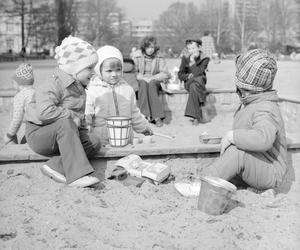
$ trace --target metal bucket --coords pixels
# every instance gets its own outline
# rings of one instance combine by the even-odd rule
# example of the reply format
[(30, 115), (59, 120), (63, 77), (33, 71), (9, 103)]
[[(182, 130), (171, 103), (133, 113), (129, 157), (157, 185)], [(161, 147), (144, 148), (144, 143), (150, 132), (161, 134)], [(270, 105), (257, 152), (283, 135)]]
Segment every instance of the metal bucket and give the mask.
[(229, 201), (231, 197), (237, 190), (236, 186), (225, 180), (217, 177), (207, 176), (205, 177), (201, 177), (201, 188), (198, 200), (198, 209), (208, 214), (213, 215), (219, 215), (223, 213), (226, 209), (228, 205)]

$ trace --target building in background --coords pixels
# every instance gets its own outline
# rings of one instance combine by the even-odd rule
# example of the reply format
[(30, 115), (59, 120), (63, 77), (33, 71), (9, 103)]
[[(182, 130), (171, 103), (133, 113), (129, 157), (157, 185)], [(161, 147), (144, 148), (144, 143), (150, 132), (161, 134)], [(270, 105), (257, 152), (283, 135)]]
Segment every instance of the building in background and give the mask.
[(153, 21), (151, 20), (134, 20), (136, 21), (132, 21), (132, 29), (131, 27), (132, 36), (133, 38), (140, 39), (148, 35), (151, 35), (153, 32)]
[(118, 34), (119, 34), (121, 26), (120, 14), (116, 12), (112, 12), (110, 13), (109, 13), (108, 17), (108, 21), (112, 30), (113, 33)]
[(0, 53), (16, 53), (21, 51), (21, 21), (19, 17), (15, 16), (11, 16), (6, 13), (0, 13)]
[[(45, 23), (46, 21), (49, 27), (51, 20), (47, 19), (50, 14), (46, 8), (46, 10), (41, 7), (42, 5), (46, 6), (54, 5), (54, 0), (47, 1), (43, 0), (39, 1), (30, 1), (16, 1), (16, 3), (4, 6), (0, 11), (0, 53), (8, 53), (17, 54), (21, 52), (23, 46), (26, 50), (26, 53), (34, 52), (43, 51), (43, 49), (40, 45), (42, 40), (41, 34), (42, 34), (48, 31), (45, 28), (37, 25), (44, 17)], [(51, 31), (49, 31), (49, 35), (52, 35)], [(22, 25), (23, 27), (23, 35), (22, 32)]]

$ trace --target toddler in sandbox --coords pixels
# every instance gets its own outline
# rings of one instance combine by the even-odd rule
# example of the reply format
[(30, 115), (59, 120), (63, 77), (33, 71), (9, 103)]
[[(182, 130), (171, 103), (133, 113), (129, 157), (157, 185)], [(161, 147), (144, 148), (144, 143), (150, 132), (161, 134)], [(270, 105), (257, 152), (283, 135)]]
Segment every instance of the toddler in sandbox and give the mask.
[[(34, 90), (33, 86), (34, 80), (33, 70), (31, 65), (26, 63), (21, 63), (17, 68), (13, 77), (13, 83), (18, 92), (14, 97), (13, 106), (13, 116), (8, 129), (4, 137), (4, 144), (11, 144), (24, 143), (26, 142), (25, 135), (25, 123), (22, 127), (25, 111), (26, 106), (32, 99), (34, 94)], [(20, 136), (19, 141), (18, 142), (17, 134)]]
[(123, 70), (123, 57), (120, 51), (116, 48), (112, 46), (106, 45), (97, 50), (99, 60), (95, 67), (95, 75), (88, 86), (87, 92), (86, 109), (85, 113), (86, 115), (86, 121), (90, 131), (92, 131), (100, 137), (103, 144), (108, 144), (108, 136), (105, 119), (112, 116), (117, 116), (128, 117), (132, 119), (132, 126), (134, 131), (138, 133), (142, 133), (145, 135), (152, 135), (153, 133), (148, 122), (140, 111), (136, 104), (136, 99), (134, 89), (122, 78)]
[(272, 89), (274, 80), (277, 70), (277, 64), (275, 59), (265, 50), (255, 49), (237, 57), (236, 62), (236, 74), (235, 81), (237, 92), (241, 100), (241, 104), (234, 117), (233, 129), (227, 132), (223, 138), (221, 144), (221, 157), (211, 166), (204, 170), (202, 174), (216, 176), (228, 180), (238, 176), (249, 186), (259, 190), (274, 189), (280, 185), (287, 170), (287, 149), (284, 124), (278, 104), (278, 100), (277, 92)]
[(241, 55), (236, 58), (236, 68), (235, 83), (237, 91), (241, 101), (241, 104), (234, 116), (233, 129), (226, 133), (221, 142), (221, 157), (201, 172), (201, 176), (215, 176), (230, 181), (241, 179), (244, 184), (257, 190), (263, 191), (268, 190), (264, 194), (275, 194), (274, 189), (280, 185), (287, 171), (287, 150), (284, 124), (278, 104), (278, 97), (276, 91), (272, 89), (274, 80), (277, 70), (276, 60), (266, 51), (258, 49), (253, 49)]
[(55, 50), (55, 56), (58, 66), (54, 71), (51, 77), (40, 82), (35, 88), (35, 94), (33, 100), (27, 105), (26, 112), (26, 137), (28, 144), (33, 151), (42, 155), (50, 156), (50, 158), (41, 168), (42, 173), (54, 180), (74, 187), (89, 187), (99, 183), (99, 179), (92, 175), (94, 168), (90, 163), (88, 158), (94, 156), (99, 151), (101, 144), (98, 137), (88, 132), (84, 118), (85, 103), (86, 97), (85, 89), (93, 74), (93, 69), (98, 60), (97, 52), (92, 45), (77, 37), (70, 36), (65, 38)]

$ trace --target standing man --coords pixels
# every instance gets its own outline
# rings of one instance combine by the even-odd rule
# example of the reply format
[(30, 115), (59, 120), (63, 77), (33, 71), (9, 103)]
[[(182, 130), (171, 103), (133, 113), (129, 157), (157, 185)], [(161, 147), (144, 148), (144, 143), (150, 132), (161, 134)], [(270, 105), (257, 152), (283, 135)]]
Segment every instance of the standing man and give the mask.
[(212, 36), (210, 35), (210, 31), (205, 31), (204, 34), (205, 35), (201, 38), (202, 42), (202, 52), (206, 55), (207, 55), (211, 60), (216, 52), (215, 49), (214, 40)]

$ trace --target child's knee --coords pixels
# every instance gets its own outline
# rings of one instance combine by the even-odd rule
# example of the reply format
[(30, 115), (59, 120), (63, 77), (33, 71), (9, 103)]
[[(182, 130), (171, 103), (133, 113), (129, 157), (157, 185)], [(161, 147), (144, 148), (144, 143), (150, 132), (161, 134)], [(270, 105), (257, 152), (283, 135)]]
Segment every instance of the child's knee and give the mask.
[(71, 118), (67, 118), (69, 119), (61, 119), (57, 121), (58, 124), (60, 128), (61, 128), (65, 131), (76, 130), (78, 130), (78, 128), (75, 123)]

